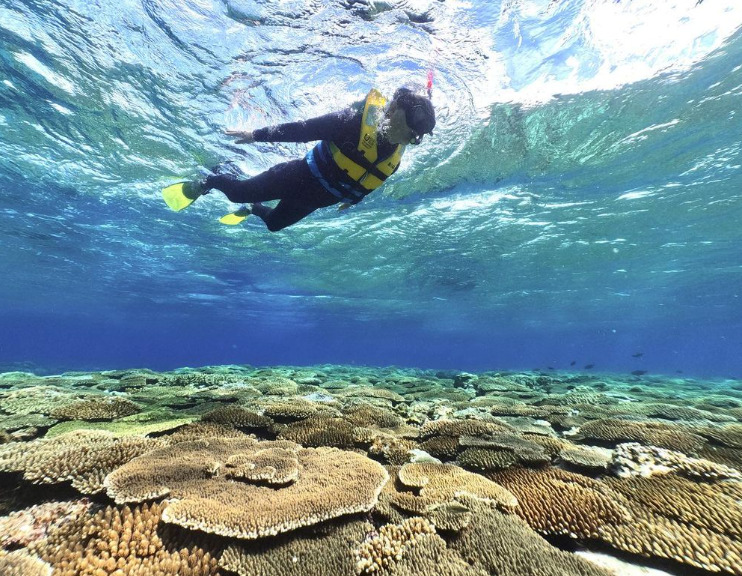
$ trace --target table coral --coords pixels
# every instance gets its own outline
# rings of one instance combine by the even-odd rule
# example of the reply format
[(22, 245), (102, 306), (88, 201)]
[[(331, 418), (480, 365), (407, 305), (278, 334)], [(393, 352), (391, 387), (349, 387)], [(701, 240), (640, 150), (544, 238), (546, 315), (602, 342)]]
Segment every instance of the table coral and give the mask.
[(38, 484), (52, 484), (71, 481), (72, 486), (84, 494), (96, 494), (103, 491), (103, 481), (106, 475), (121, 465), (168, 442), (164, 439), (147, 438), (136, 436), (119, 436), (103, 431), (80, 430), (51, 438), (44, 438), (26, 442), (14, 442), (0, 446), (0, 471), (11, 472), (23, 472), (24, 478)]
[(567, 535), (573, 538), (585, 538), (598, 537), (604, 524), (622, 524), (631, 520), (631, 516), (623, 503), (624, 498), (617, 495), (600, 482), (581, 475), (551, 467), (537, 470), (533, 469), (519, 468), (488, 474), (487, 477), (508, 489), (518, 498), (518, 505), (514, 512), (525, 520), (534, 530), (546, 535)]
[(225, 569), (243, 576), (253, 576), (257, 574), (264, 574), (274, 576), (355, 576), (355, 561), (352, 551), (374, 528), (370, 523), (356, 519), (341, 523), (330, 522), (303, 530), (281, 535), (265, 540), (240, 542), (229, 545), (220, 558), (219, 565)]
[(398, 489), (395, 485), (390, 487), (391, 492), (387, 493), (394, 505), (406, 511), (418, 514), (424, 513), (438, 505), (452, 501), (460, 495), (465, 494), (475, 498), (486, 500), (508, 511), (512, 511), (518, 503), (514, 495), (500, 485), (479, 475), (450, 464), (420, 463), (407, 463), (397, 471)]
[(742, 483), (733, 481), (699, 484), (681, 477), (669, 475), (644, 478), (610, 479), (606, 481), (610, 488), (626, 496), (627, 505), (634, 519), (631, 523), (604, 527), (602, 531), (602, 539), (619, 549), (635, 554), (670, 559), (680, 563), (714, 572), (724, 572), (739, 576), (742, 572)]
[[(181, 443), (152, 452), (123, 466), (109, 475), (106, 480), (107, 493), (118, 502), (135, 502), (167, 496), (173, 500), (163, 515), (164, 521), (210, 533), (248, 539), (289, 531), (343, 515), (371, 510), (388, 478), (386, 470), (378, 463), (362, 455), (331, 448), (306, 449), (289, 442), (259, 442), (247, 439), (212, 439)], [(294, 481), (277, 487), (245, 478), (230, 477), (230, 459), (237, 459), (243, 466), (252, 459), (257, 464), (256, 456), (275, 448), (292, 451), (296, 456), (298, 473)], [(266, 467), (267, 463), (261, 460), (260, 467)]]
[(704, 459), (690, 457), (682, 453), (652, 446), (643, 446), (637, 443), (627, 443), (616, 446), (611, 465), (612, 470), (618, 477), (645, 476), (650, 476), (657, 474), (677, 473), (690, 477), (706, 480), (729, 479), (727, 478), (742, 479), (742, 473), (736, 469)]
[(92, 421), (101, 420), (111, 420), (135, 414), (141, 409), (138, 405), (124, 398), (104, 396), (97, 396), (76, 402), (75, 402), (53, 409), (50, 415), (54, 418), (62, 420), (88, 420)]
[(697, 452), (706, 442), (704, 438), (681, 425), (655, 422), (643, 422), (609, 419), (590, 421), (579, 429), (579, 435), (582, 439), (600, 441), (615, 444), (627, 442), (637, 442), (683, 452), (689, 454)]
[(501, 513), (490, 505), (464, 496), (460, 498), (461, 502), (472, 510), (472, 521), (468, 527), (452, 537), (449, 542), (449, 548), (455, 551), (471, 566), (499, 576), (522, 576), (526, 574), (530, 576), (611, 576), (609, 573), (572, 554), (554, 548), (536, 533), (522, 520), (514, 515)]

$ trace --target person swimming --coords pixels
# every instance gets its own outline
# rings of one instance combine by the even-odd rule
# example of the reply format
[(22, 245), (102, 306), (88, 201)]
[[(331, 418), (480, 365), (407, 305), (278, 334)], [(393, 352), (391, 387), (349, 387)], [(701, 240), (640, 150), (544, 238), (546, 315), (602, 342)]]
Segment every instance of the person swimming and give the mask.
[[(281, 163), (256, 176), (245, 179), (233, 170), (216, 168), (205, 180), (178, 183), (163, 190), (163, 196), (172, 209), (181, 210), (203, 195), (215, 189), (224, 193), (230, 201), (245, 205), (235, 213), (225, 216), (221, 222), (236, 225), (252, 213), (261, 218), (271, 232), (276, 232), (296, 223), (319, 208), (341, 203), (340, 210), (356, 204), (379, 187), (399, 168), (406, 145), (418, 145), (426, 134), (431, 134), (436, 123), (434, 107), (429, 97), (404, 87), (396, 91), (391, 101), (387, 101), (378, 90), (372, 89), (363, 101), (347, 109), (304, 121), (287, 123), (250, 132), (226, 131), (239, 144), (258, 142), (300, 142), (321, 141), (302, 159)], [(264, 206), (261, 202), (279, 200), (275, 208)]]

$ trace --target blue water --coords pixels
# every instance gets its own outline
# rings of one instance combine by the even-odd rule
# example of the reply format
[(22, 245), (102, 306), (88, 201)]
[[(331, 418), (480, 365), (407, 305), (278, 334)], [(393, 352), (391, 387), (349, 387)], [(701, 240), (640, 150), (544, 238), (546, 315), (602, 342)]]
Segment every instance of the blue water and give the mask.
[[(742, 118), (742, 6), (734, 0), (611, 1), (607, 0), (437, 2), (432, 0), (353, 1), (0, 1), (0, 366), (51, 370), (147, 367), (158, 369), (221, 363), (300, 364), (324, 362), (468, 369), (594, 369), (742, 378)], [(310, 145), (278, 144), (235, 146), (222, 133), (227, 128), (248, 129), (320, 115), (358, 100), (373, 85), (388, 94), (407, 81), (423, 84), (432, 69), (438, 121), (434, 136), (406, 155), (402, 169), (388, 185), (348, 212), (326, 209), (275, 235), (251, 219), (237, 229), (220, 226), (218, 218), (233, 208), (221, 194), (208, 195), (182, 214), (170, 212), (160, 197), (160, 187), (226, 159), (236, 160), (249, 175), (305, 153)]]

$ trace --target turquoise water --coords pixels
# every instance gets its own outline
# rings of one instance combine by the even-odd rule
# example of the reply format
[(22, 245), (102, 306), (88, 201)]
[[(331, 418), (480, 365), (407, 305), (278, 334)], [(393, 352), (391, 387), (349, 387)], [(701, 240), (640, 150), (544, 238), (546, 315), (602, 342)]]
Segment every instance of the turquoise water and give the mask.
[[(441, 2), (421, 0), (382, 2), (0, 1), (0, 365), (47, 370), (145, 366), (157, 369), (220, 363), (285, 364), (332, 362), (470, 369), (579, 368), (624, 372), (636, 370), (725, 377), (742, 375), (740, 136), (739, 106), (742, 93), (742, 7), (731, 1), (687, 1)], [(236, 160), (249, 175), (306, 152), (310, 145), (262, 144), (236, 147), (222, 134), (225, 128), (249, 129), (316, 116), (344, 107), (375, 85), (389, 95), (399, 84), (424, 81), (432, 69), (438, 124), (434, 136), (409, 153), (394, 180), (350, 211), (322, 210), (284, 232), (270, 234), (255, 220), (235, 229), (219, 225), (218, 218), (234, 206), (214, 193), (181, 214), (171, 213), (160, 198), (161, 187), (226, 159)]]

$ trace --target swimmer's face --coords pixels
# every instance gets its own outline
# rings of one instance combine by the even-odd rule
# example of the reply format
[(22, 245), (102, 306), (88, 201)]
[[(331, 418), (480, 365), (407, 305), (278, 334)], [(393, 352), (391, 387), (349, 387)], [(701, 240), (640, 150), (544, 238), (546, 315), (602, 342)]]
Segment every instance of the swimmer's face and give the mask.
[(390, 107), (388, 117), (388, 124), (386, 132), (386, 138), (392, 144), (419, 144), (422, 139), (422, 135), (419, 135), (407, 125), (405, 113), (403, 109), (395, 107), (394, 102)]

